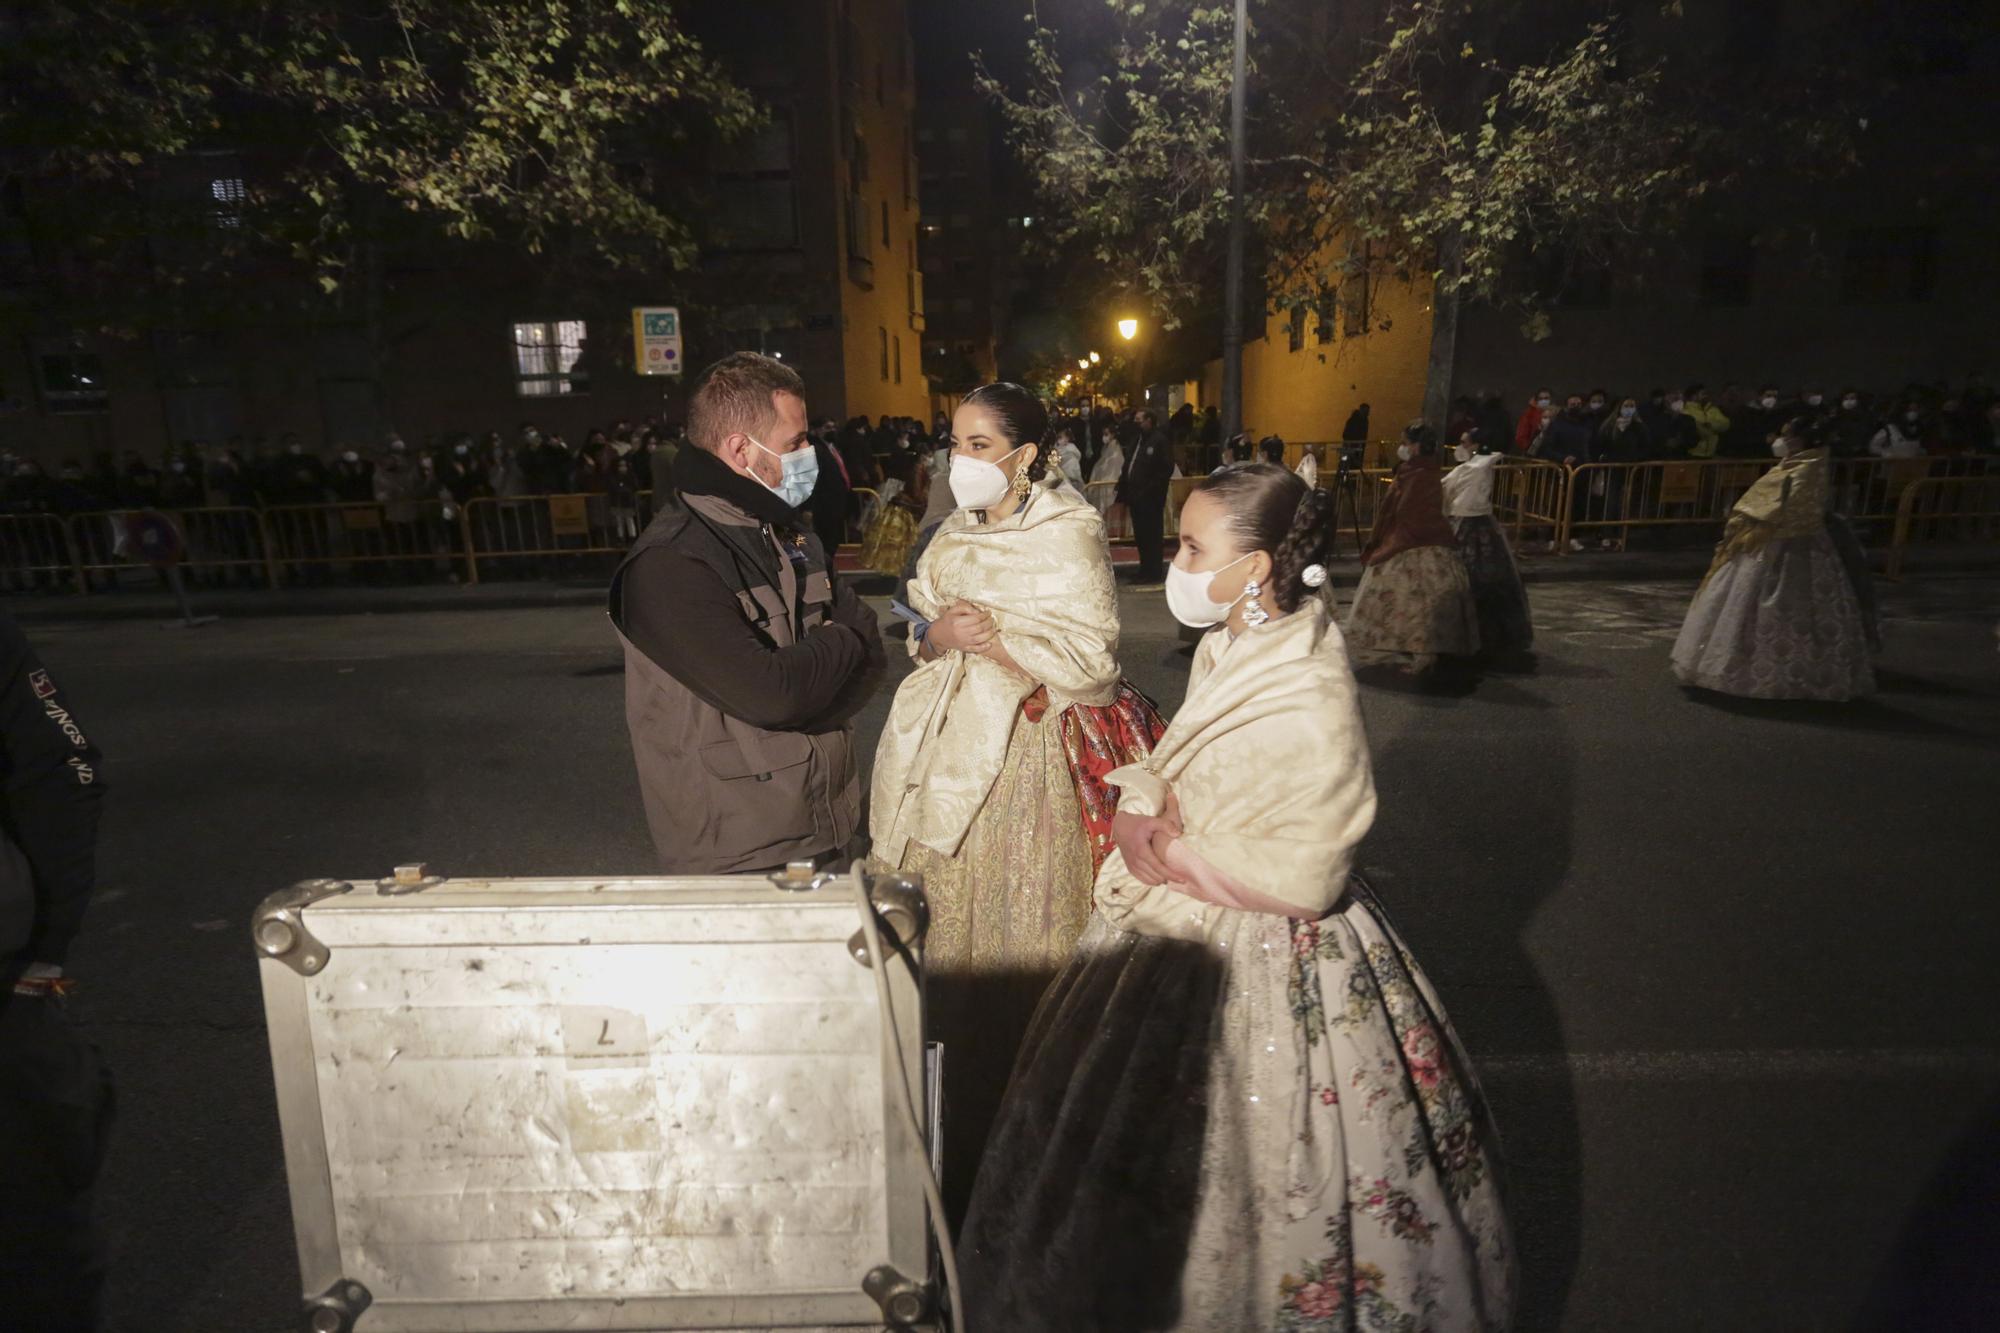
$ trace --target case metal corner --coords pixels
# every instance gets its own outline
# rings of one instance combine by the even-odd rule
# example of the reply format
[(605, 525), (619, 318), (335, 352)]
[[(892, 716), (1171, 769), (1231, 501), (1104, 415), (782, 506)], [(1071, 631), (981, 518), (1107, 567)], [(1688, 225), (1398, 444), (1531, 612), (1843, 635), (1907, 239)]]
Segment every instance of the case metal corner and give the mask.
[(303, 913), (313, 903), (351, 891), (350, 882), (333, 879), (315, 879), (303, 881), (269, 896), (258, 907), (251, 917), (251, 932), (254, 945), (260, 955), (282, 963), (304, 976), (314, 976), (326, 966), (330, 951), (306, 928)]
[(931, 1311), (930, 1293), (925, 1286), (906, 1276), (892, 1265), (883, 1264), (873, 1269), (862, 1280), (862, 1291), (877, 1303), (888, 1330), (912, 1330), (929, 1318)]
[[(870, 874), (867, 878), (867, 892), (885, 934), (885, 944), (905, 950), (916, 950), (927, 932), (929, 923), (928, 902), (922, 890), (922, 877), (893, 873)], [(864, 967), (871, 966), (865, 940), (858, 929), (848, 942), (849, 954)]]
[(319, 1295), (308, 1298), (304, 1306), (302, 1327), (309, 1333), (351, 1333), (359, 1316), (372, 1304), (372, 1295), (362, 1283), (342, 1277)]

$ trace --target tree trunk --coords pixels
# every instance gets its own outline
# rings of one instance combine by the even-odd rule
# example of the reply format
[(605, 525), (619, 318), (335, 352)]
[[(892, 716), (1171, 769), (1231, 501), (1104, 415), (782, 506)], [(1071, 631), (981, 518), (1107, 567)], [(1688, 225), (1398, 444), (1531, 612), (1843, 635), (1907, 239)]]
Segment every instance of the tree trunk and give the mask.
[(1447, 424), (1453, 388), (1459, 313), (1462, 302), (1455, 283), (1462, 270), (1462, 242), (1455, 236), (1441, 244), (1439, 267), (1441, 274), (1431, 302), (1432, 325), (1422, 418), (1441, 435)]
[(1243, 189), (1244, 179), (1247, 15), (1246, 0), (1235, 0), (1233, 74), (1231, 101), (1231, 196), (1225, 273), (1221, 435), (1224, 444), (1242, 429), (1243, 280), (1245, 232)]

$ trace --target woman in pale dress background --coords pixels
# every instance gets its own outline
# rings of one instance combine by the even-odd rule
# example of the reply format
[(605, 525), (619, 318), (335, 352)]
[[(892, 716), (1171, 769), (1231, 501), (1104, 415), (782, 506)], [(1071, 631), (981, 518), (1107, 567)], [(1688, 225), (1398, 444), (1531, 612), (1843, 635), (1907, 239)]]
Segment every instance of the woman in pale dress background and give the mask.
[(1481, 654), (1496, 659), (1527, 653), (1533, 646), (1533, 633), (1527, 594), (1506, 535), (1493, 516), (1493, 493), (1501, 455), (1491, 447), (1481, 448), (1469, 429), (1454, 448), (1456, 466), (1442, 475), (1441, 488), (1448, 516), (1467, 573), (1477, 617)]
[(1163, 726), (1149, 703), (1121, 680), (1116, 655), (1120, 621), (1108, 550), (1096, 507), (1058, 480), (1044, 446), (1048, 418), (1039, 400), (1018, 385), (995, 383), (969, 393), (954, 416), (950, 485), (959, 507), (938, 526), (907, 589), (908, 606), (927, 621), (909, 640), (916, 667), (899, 688), (878, 748), (871, 789), (872, 853), (880, 862), (922, 875), (932, 914), (926, 945), (927, 1025), (944, 1046), (946, 1197), (952, 1211), (962, 1208), (989, 1121), (1034, 1006), (1085, 925), (1095, 867), (1110, 847), (1113, 794), (1102, 775), (1148, 748)]
[(1829, 450), (1823, 442), (1826, 427), (1802, 417), (1785, 423), (1772, 445), (1779, 464), (1757, 481), (1735, 504), (1709, 570), (1690, 607), (1669, 659), (1681, 684), (1739, 697), (1844, 701), (1874, 693), (1873, 650), (1879, 645), (1871, 574), (1847, 519), (1831, 509)]
[(1498, 1333), (1512, 1320), (1514, 1259), (1497, 1188), (1494, 1135), (1470, 1067), (1432, 989), (1351, 863), (1377, 807), (1367, 746), (1340, 632), (1322, 595), (1334, 528), (1332, 497), (1262, 463), (1215, 474), (1196, 485), (1180, 517), (1181, 548), (1169, 573), (1168, 606), (1185, 624), (1224, 624), (1201, 642), (1184, 705), (1147, 760), (1109, 775), (1122, 788), (1116, 847), (1097, 877), (1094, 918), (1036, 1016), (988, 1146), (958, 1250), (973, 1324), (1015, 1333), (1425, 1330), (1429, 1333)]

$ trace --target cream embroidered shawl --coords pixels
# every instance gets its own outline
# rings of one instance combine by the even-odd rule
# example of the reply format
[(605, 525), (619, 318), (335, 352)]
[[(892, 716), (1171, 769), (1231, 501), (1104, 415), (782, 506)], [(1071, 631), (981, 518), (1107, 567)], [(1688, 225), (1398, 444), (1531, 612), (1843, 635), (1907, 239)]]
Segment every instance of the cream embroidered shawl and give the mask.
[(1002, 645), (1031, 679), (978, 655), (954, 652), (918, 665), (898, 690), (877, 751), (871, 787), (870, 820), (875, 856), (896, 865), (911, 840), (954, 855), (1000, 772), (1021, 702), (1040, 684), (1048, 687), (1051, 715), (1073, 704), (1108, 705), (1120, 680), (1116, 654), (1120, 626), (1108, 546), (1097, 509), (1070, 489), (1037, 487), (1025, 508), (995, 523), (974, 522), (972, 511), (957, 510), (940, 525), (908, 589), (908, 604), (929, 619), (958, 599), (972, 602), (992, 615)]
[(1774, 541), (1812, 534), (1824, 526), (1830, 491), (1830, 451), (1823, 447), (1792, 453), (1767, 472), (1734, 504), (1704, 583), (1733, 558), (1754, 551)]
[[(1356, 848), (1373, 823), (1376, 806), (1370, 759), (1344, 643), (1323, 601), (1316, 597), (1292, 614), (1247, 631), (1230, 643), (1226, 630), (1207, 634), (1196, 653), (1187, 699), (1145, 764), (1117, 768), (1106, 779), (1121, 788), (1119, 810), (1156, 815), (1164, 809), (1169, 788), (1178, 798), (1186, 848), (1245, 887), (1317, 915), (1342, 898)], [(1163, 886), (1145, 886), (1129, 872), (1121, 852), (1114, 850), (1100, 869), (1095, 894), (1098, 910), (1115, 926), (1145, 934), (1204, 939), (1226, 910)]]

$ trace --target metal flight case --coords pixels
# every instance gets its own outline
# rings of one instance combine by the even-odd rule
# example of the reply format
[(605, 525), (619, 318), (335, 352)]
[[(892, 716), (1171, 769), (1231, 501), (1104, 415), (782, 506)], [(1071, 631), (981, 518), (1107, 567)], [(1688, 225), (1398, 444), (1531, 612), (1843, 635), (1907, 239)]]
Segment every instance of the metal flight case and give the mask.
[[(310, 880), (268, 898), (253, 917), (302, 1282), (301, 1328), (317, 1333), (528, 1333), (543, 1331), (937, 1328), (923, 1182), (927, 1146), (908, 1130), (902, 1098), (934, 1137), (921, 1024), (921, 947), (928, 914), (919, 882), (897, 876), (829, 876), (800, 865), (781, 875), (626, 879), (447, 879), (410, 865), (383, 879)], [(861, 923), (860, 890), (879, 925), (889, 1007), (885, 1015)]]

